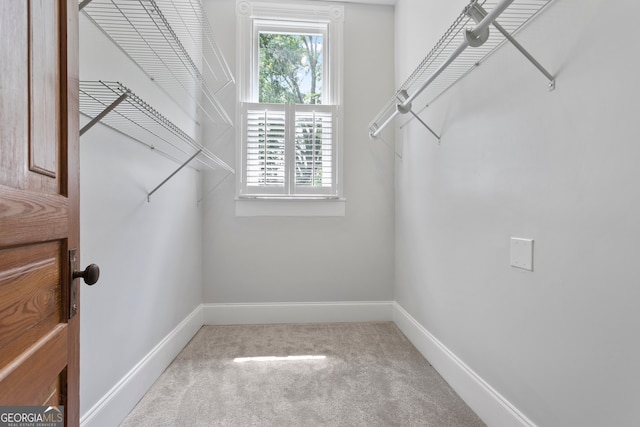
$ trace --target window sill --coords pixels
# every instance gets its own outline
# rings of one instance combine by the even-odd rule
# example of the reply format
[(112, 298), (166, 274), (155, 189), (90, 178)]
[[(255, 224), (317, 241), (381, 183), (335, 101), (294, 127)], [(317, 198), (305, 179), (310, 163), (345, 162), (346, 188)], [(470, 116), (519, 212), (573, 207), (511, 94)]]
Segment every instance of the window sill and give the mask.
[(274, 197), (237, 197), (235, 203), (235, 208), (236, 216), (242, 217), (265, 216), (326, 217), (336, 217), (345, 216), (346, 206), (346, 199), (342, 198), (322, 198), (318, 197), (298, 198)]

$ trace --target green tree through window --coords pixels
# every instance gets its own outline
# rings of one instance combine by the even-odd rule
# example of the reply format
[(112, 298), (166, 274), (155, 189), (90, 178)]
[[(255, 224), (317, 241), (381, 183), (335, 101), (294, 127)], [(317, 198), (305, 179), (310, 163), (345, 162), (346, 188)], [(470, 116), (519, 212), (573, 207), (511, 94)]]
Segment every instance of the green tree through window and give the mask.
[(282, 34), (264, 32), (259, 34), (259, 102), (268, 103), (322, 104), (322, 48), (323, 38), (319, 35)]

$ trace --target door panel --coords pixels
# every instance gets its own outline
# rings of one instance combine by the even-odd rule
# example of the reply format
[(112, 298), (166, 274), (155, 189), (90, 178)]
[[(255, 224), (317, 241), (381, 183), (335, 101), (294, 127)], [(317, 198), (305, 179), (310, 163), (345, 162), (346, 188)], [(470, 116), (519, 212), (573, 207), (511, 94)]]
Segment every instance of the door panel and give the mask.
[(19, 141), (24, 141), (28, 138), (29, 126), (29, 105), (28, 101), (29, 85), (29, 60), (27, 47), (29, 38), (28, 27), (28, 2), (15, 0), (2, 0), (0, 4), (0, 53), (2, 57), (0, 64), (0, 76), (1, 80), (0, 89), (0, 140), (2, 144), (0, 155), (0, 183), (15, 188), (23, 188), (25, 174), (20, 170), (23, 166), (18, 160), (24, 157), (23, 152), (27, 145), (15, 143)]
[[(7, 57), (2, 66), (3, 77), (0, 92), (2, 99), (2, 125), (7, 129), (0, 130), (3, 140), (13, 141), (12, 150), (15, 156), (2, 156), (0, 183), (14, 188), (27, 189), (54, 194), (60, 193), (61, 186), (58, 178), (60, 170), (66, 166), (59, 155), (64, 147), (60, 142), (61, 128), (60, 114), (61, 110), (60, 18), (59, 2), (55, 0), (2, 0), (2, 17), (2, 55)], [(22, 162), (28, 155), (28, 163)]]
[(41, 338), (63, 320), (62, 296), (60, 286), (61, 280), (60, 261), (62, 253), (60, 242), (52, 242), (43, 244), (0, 250), (0, 326), (0, 360), (9, 360), (18, 356), (34, 342)]
[(78, 404), (79, 316), (69, 317), (70, 291), (69, 250), (78, 248), (79, 238), (78, 127), (77, 0), (0, 0), (0, 114), (0, 405), (65, 405), (66, 424), (73, 427), (79, 424)]
[[(30, 170), (39, 174), (52, 178), (56, 178), (58, 174), (58, 161), (60, 125), (59, 115), (60, 105), (59, 23), (59, 12), (57, 2), (49, 0), (30, 0), (30, 36), (31, 40), (30, 55), (30, 109), (31, 131), (29, 148), (30, 158)], [(56, 180), (39, 180), (49, 185), (48, 191), (55, 193), (58, 189)]]
[[(58, 395), (62, 394), (61, 386), (63, 371), (67, 363), (67, 344), (68, 332), (67, 324), (61, 323), (53, 328), (44, 336), (37, 341), (11, 363), (0, 371), (0, 401), (5, 405), (44, 405), (48, 398), (47, 393)], [(53, 384), (54, 390), (50, 390)]]
[(2, 202), (0, 209), (1, 232), (0, 237), (0, 247), (17, 244), (35, 239), (34, 241), (46, 241), (63, 238), (69, 234), (69, 199), (58, 195), (51, 195), (35, 192), (2, 187)]

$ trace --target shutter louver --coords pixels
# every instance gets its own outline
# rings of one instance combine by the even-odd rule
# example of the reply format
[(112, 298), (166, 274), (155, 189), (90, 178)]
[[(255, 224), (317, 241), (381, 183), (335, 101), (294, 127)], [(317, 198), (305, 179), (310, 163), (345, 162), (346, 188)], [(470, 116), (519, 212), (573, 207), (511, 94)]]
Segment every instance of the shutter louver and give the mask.
[(286, 127), (284, 111), (257, 110), (248, 110), (246, 116), (246, 182), (248, 186), (285, 187), (285, 139)]
[(333, 115), (330, 106), (322, 108), (318, 106), (312, 111), (295, 111), (295, 185), (297, 191), (304, 189), (324, 193), (333, 186), (334, 163), (333, 134)]

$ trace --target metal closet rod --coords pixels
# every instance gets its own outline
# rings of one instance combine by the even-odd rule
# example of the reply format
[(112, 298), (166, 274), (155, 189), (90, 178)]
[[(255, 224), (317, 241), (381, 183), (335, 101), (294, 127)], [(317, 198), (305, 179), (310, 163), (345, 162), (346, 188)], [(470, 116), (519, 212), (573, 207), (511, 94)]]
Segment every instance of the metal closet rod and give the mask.
[(475, 28), (465, 30), (464, 39), (460, 44), (434, 72), (410, 95), (404, 90), (399, 90), (395, 96), (399, 102), (393, 112), (381, 125), (373, 124), (374, 130), (369, 134), (371, 138), (377, 137), (385, 127), (389, 125), (399, 113), (404, 114), (409, 112), (415, 117), (439, 140), (440, 136), (434, 131), (412, 111), (412, 102), (445, 70), (470, 46), (477, 47), (482, 45), (488, 38), (488, 27), (493, 24), (498, 31), (511, 43), (549, 79), (549, 87), (552, 91), (555, 87), (555, 81), (553, 76), (537, 61), (500, 25), (495, 21), (515, 0), (503, 0), (499, 3), (488, 13), (475, 0), (465, 7), (463, 13), (469, 16), (477, 22)]

